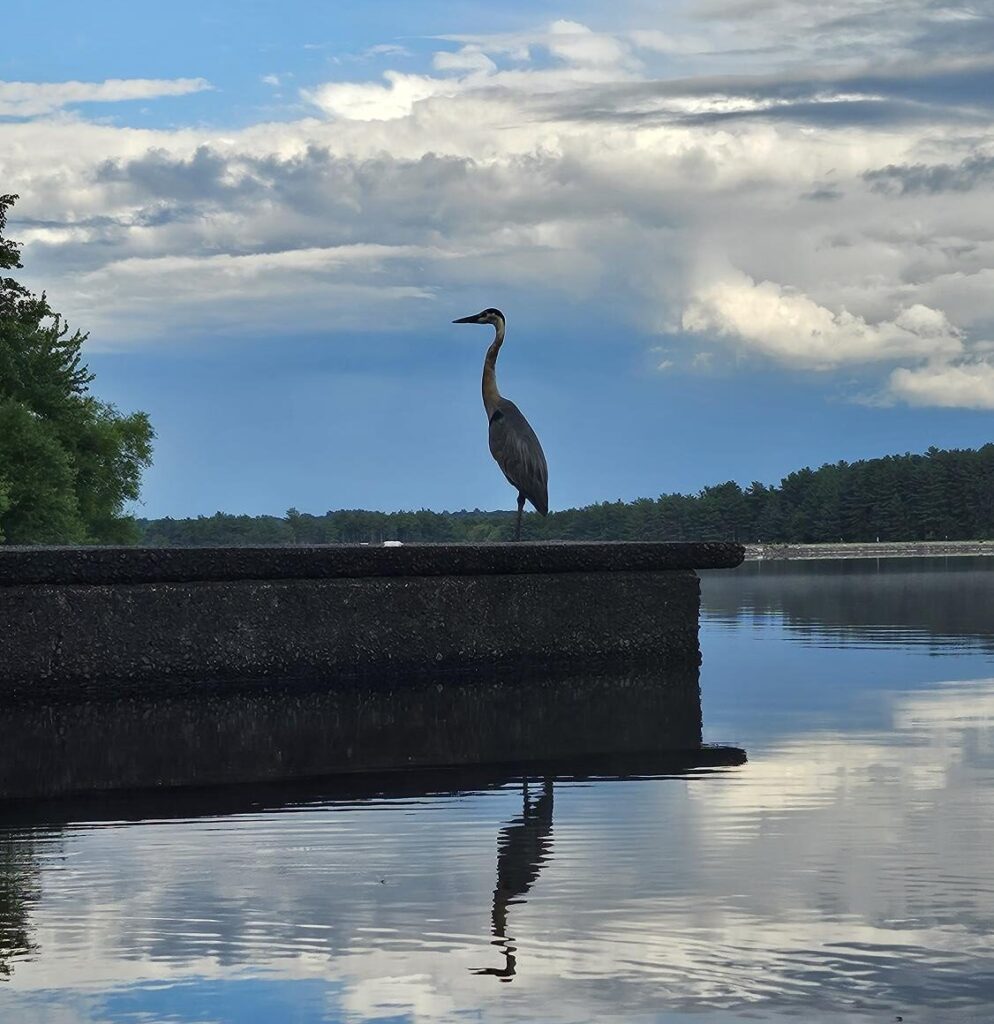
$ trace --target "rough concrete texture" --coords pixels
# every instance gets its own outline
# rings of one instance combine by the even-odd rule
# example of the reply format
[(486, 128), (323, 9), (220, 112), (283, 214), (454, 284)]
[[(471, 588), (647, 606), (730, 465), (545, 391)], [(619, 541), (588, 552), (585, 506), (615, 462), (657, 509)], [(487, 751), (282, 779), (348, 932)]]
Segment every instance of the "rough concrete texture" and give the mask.
[(41, 585), (0, 588), (0, 700), (7, 708), (16, 703), (182, 691), (186, 683), (202, 692), (206, 680), (235, 682), (255, 678), (319, 678), (358, 673), (403, 673), (430, 668), (541, 664), (650, 656), (662, 663), (698, 664), (699, 579), (688, 571), (632, 572), (214, 582), (125, 585)]
[(442, 765), (525, 765), (611, 754), (642, 757), (679, 751), (691, 762), (701, 749), (701, 709), (696, 666), (662, 672), (642, 666), (626, 672), (502, 673), (464, 677), (447, 673), (380, 686), (275, 685), (161, 700), (132, 698), (67, 706), (30, 706), (13, 709), (0, 718), (0, 799), (51, 796), (76, 792), (297, 779), (329, 774)]
[(398, 547), (351, 546), (347, 545), (189, 548), (96, 547), (0, 547), (0, 587), (40, 583), (64, 584), (143, 583), (201, 581), (355, 578), (374, 576), (424, 576), (563, 573), (576, 572), (657, 571), (677, 569), (732, 568), (743, 562), (744, 548), (740, 544), (724, 542), (676, 543), (636, 542), (599, 543), (519, 543), (499, 544), (415, 544)]

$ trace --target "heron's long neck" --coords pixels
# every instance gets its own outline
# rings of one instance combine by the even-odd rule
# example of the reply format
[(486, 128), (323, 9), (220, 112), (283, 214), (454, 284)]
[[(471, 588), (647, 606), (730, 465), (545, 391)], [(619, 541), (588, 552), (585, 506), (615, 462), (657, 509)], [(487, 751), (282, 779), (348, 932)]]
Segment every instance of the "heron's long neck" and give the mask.
[(497, 387), (495, 366), (498, 354), (504, 339), (505, 327), (503, 322), (498, 322), (496, 326), (496, 334), (493, 342), (487, 352), (484, 365), (482, 381), (482, 389), (483, 399), (488, 418), (492, 418), (501, 397)]

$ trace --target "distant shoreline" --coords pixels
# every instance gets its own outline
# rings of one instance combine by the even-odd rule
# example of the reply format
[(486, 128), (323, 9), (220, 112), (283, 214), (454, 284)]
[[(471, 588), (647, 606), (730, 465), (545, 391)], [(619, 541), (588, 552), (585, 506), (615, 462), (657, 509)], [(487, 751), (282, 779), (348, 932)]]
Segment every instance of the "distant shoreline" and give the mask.
[(887, 542), (800, 544), (787, 543), (745, 544), (745, 561), (763, 561), (859, 559), (929, 557), (961, 557), (994, 556), (994, 541), (910, 541), (906, 542)]

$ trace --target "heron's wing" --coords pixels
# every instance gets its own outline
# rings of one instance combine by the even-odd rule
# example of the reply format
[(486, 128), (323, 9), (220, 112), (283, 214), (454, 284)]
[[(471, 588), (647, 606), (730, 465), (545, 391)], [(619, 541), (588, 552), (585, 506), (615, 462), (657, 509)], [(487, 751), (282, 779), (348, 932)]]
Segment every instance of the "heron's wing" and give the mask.
[(515, 404), (502, 398), (490, 422), (489, 439), (491, 453), (506, 477), (533, 505), (544, 516), (548, 511), (548, 468), (542, 447), (534, 431)]

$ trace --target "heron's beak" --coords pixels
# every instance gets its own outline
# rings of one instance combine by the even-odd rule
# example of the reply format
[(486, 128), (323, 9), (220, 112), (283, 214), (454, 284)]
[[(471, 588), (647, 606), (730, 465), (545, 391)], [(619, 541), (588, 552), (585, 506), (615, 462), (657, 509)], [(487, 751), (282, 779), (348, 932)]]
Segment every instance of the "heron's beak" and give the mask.
[(451, 322), (457, 324), (464, 323), (475, 323), (479, 322), (479, 315), (477, 314), (461, 318)]

